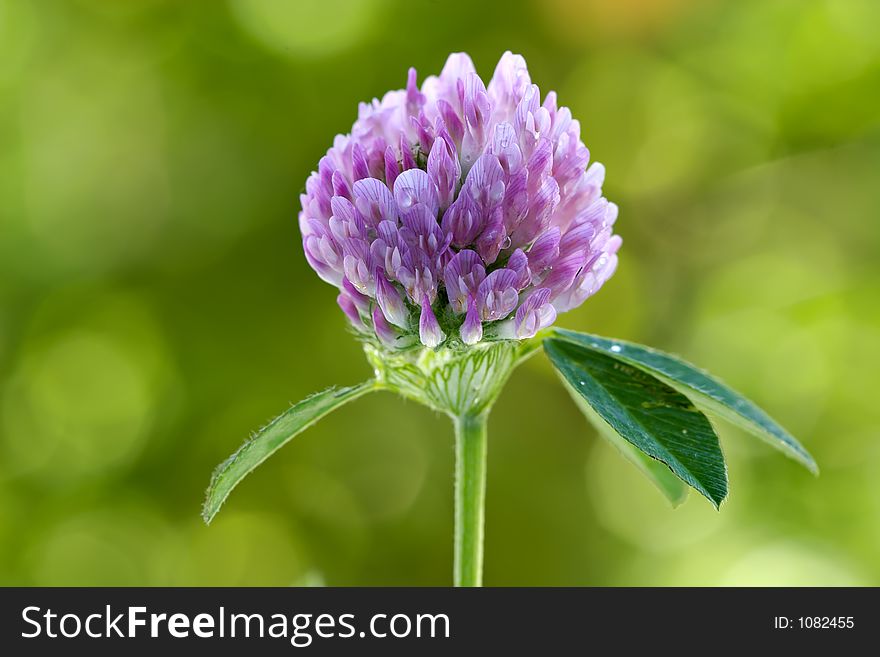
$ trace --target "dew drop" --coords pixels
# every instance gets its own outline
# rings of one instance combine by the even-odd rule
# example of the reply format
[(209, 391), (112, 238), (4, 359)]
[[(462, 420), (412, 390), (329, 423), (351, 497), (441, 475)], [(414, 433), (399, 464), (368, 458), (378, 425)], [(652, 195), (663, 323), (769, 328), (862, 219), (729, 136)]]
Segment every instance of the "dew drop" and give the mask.
[(681, 432), (683, 434), (687, 434), (688, 432), (688, 430), (686, 429), (682, 429)]
[(610, 348), (612, 352), (618, 353), (622, 350), (621, 349), (620, 345), (614, 344), (616, 345), (612, 345)]

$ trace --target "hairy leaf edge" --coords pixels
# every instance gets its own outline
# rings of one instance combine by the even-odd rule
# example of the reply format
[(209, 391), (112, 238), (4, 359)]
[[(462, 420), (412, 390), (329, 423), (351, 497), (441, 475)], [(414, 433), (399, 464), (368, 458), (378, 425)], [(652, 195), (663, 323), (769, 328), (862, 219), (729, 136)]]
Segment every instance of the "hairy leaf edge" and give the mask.
[[(373, 379), (356, 385), (347, 387), (331, 386), (321, 391), (316, 392), (293, 404), (286, 410), (278, 415), (255, 432), (237, 449), (214, 469), (206, 493), (201, 515), (206, 524), (210, 524), (233, 490), (237, 487), (240, 482), (294, 437), (310, 428), (319, 421), (345, 404), (369, 392), (382, 389), (382, 385)], [(351, 396), (339, 404), (317, 415), (295, 432), (282, 444), (267, 454), (257, 462), (245, 473), (217, 500), (214, 496), (217, 486), (231, 466), (249, 450), (261, 436), (289, 413), (293, 409), (319, 396), (327, 394), (335, 391), (346, 391), (351, 392)]]

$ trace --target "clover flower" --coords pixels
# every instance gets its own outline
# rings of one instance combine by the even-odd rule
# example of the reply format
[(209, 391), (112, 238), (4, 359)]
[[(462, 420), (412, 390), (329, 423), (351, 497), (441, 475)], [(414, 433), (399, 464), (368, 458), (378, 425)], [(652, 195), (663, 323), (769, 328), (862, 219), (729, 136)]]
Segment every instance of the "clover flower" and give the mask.
[(455, 427), (454, 539), (453, 582), (460, 586), (479, 586), (482, 578), (488, 416), (512, 370), (541, 348), (590, 422), (676, 506), (692, 487), (717, 507), (727, 495), (727, 470), (718, 438), (704, 411), (729, 419), (817, 473), (816, 463), (803, 446), (761, 409), (707, 373), (678, 358), (641, 345), (552, 327), (557, 315), (581, 304), (614, 273), (621, 239), (612, 232), (618, 208), (602, 196), (603, 166), (590, 162), (578, 123), (550, 91), (541, 102), (538, 86), (532, 85), (522, 57), (505, 52), (486, 87), (465, 53), (451, 54), (439, 77), (428, 77), (419, 88), (415, 71), (410, 69), (406, 89), (388, 92), (381, 101), (361, 104), (351, 135), (339, 135), (307, 181), (299, 219), (306, 259), (321, 278), (338, 288), (338, 304), (361, 339), (374, 376), (359, 385), (326, 389), (295, 404), (261, 430), (215, 470), (202, 513), (209, 522), (238, 483), (284, 444), (335, 409), (368, 393), (385, 389), (449, 415)]
[(618, 207), (601, 196), (605, 168), (599, 163), (589, 165), (589, 151), (581, 140), (579, 124), (567, 107), (558, 107), (554, 91), (541, 98), (538, 87), (531, 83), (524, 59), (507, 51), (501, 58), (487, 87), (466, 53), (451, 54), (439, 76), (430, 76), (418, 87), (415, 69), (410, 68), (406, 88), (386, 93), (383, 99), (361, 104), (350, 135), (339, 135), (307, 181), (299, 219), (306, 259), (321, 278), (339, 289), (338, 303), (356, 331), (392, 350), (417, 343), (434, 349), (453, 337), (470, 346), (484, 340), (530, 338), (553, 323), (558, 313), (572, 309), (594, 294), (615, 271), (621, 238), (611, 233)]

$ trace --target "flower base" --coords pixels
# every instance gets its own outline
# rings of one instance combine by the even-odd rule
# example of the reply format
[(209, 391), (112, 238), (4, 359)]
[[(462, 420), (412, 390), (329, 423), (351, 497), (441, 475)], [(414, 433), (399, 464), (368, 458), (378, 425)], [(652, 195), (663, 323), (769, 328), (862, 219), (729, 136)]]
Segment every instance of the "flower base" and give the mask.
[(374, 371), (379, 386), (455, 418), (470, 415), (475, 416), (489, 411), (514, 368), (540, 347), (540, 339), (523, 341), (507, 340), (484, 342), (468, 347), (444, 346), (436, 350), (419, 346), (407, 350), (389, 351), (371, 342), (364, 342), (365, 354)]

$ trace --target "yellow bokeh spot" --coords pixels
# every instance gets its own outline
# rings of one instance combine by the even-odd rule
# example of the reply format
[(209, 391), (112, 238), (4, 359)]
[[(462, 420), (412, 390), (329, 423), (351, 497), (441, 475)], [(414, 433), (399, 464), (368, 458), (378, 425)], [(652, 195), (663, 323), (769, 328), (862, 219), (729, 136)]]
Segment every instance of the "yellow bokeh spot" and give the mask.
[(87, 510), (56, 521), (25, 555), (36, 586), (132, 586), (171, 582), (161, 576), (164, 569), (162, 562), (167, 556), (164, 547), (169, 541), (172, 534), (169, 526), (149, 506), (124, 500), (121, 504)]
[(537, 3), (539, 12), (558, 38), (569, 41), (574, 45), (582, 45), (586, 39), (593, 40), (610, 37), (630, 36), (639, 37), (652, 35), (675, 21), (684, 10), (698, 4), (692, 0), (616, 0), (612, 2), (605, 0), (542, 0)]
[(361, 42), (366, 33), (376, 4), (375, 0), (323, 0), (319, 2), (285, 2), (281, 0), (232, 0), (230, 4), (233, 13), (244, 29), (266, 46), (282, 54), (293, 56), (321, 56), (344, 50)]
[(40, 467), (51, 461), (59, 464), (59, 475), (97, 471), (128, 461), (137, 451), (148, 427), (151, 413), (149, 389), (141, 373), (126, 353), (111, 341), (93, 333), (73, 331), (28, 354), (3, 399), (6, 451), (12, 461), (22, 468)]
[(302, 550), (286, 527), (278, 518), (265, 514), (237, 512), (233, 509), (225, 509), (208, 528), (200, 523), (192, 525), (192, 537), (189, 543), (188, 566), (179, 573), (179, 582), (189, 585), (262, 586), (288, 586), (300, 580), (311, 570)]
[(867, 584), (850, 567), (845, 561), (832, 555), (806, 545), (792, 542), (785, 542), (759, 547), (747, 553), (729, 569), (718, 584), (729, 586), (748, 586), (757, 587), (780, 586), (861, 586)]
[[(141, 451), (170, 382), (170, 368), (158, 327), (150, 311), (130, 296), (71, 290), (49, 298), (36, 312), (11, 375), (0, 393), (0, 462), (2, 471), (60, 483), (108, 472), (130, 465)], [(160, 408), (170, 410), (167, 404)]]

